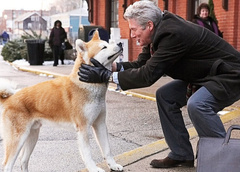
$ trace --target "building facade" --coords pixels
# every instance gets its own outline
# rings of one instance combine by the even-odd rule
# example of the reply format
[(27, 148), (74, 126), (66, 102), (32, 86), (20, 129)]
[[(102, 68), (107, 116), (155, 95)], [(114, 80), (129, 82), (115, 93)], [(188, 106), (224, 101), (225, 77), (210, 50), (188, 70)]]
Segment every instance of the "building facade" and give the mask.
[[(120, 30), (121, 39), (128, 39), (128, 60), (131, 61), (137, 59), (138, 54), (141, 52), (141, 47), (137, 44), (136, 40), (130, 37), (130, 32), (128, 28), (128, 23), (124, 20), (123, 15), (126, 8), (137, 0), (87, 0), (89, 13), (89, 20), (92, 25), (99, 25), (104, 27), (110, 34), (110, 28), (119, 28)], [(236, 49), (240, 50), (240, 39), (238, 39), (240, 32), (240, 0), (213, 0), (215, 14), (218, 21), (219, 28), (223, 33), (223, 38), (231, 44)], [(208, 0), (152, 0), (163, 10), (167, 10), (180, 16), (187, 20), (191, 21), (194, 15), (199, 4), (203, 2), (208, 2)]]
[(61, 13), (50, 16), (49, 21), (49, 30), (50, 30), (54, 27), (54, 23), (56, 20), (60, 20), (62, 23), (62, 27), (64, 28), (68, 35), (67, 36), (69, 40), (73, 45), (78, 37), (78, 30), (80, 25), (90, 25), (89, 21), (88, 20), (88, 14), (87, 7), (83, 7), (85, 8), (81, 8), (70, 11), (65, 13)]
[(26, 10), (4, 10), (2, 13), (2, 17), (0, 17), (0, 32), (5, 31), (3, 30), (10, 32), (12, 32), (12, 30), (14, 27), (14, 20), (18, 18), (20, 16), (24, 15), (26, 13), (32, 12), (36, 12), (42, 16), (49, 16), (51, 12), (43, 10), (42, 11)]
[(40, 34), (44, 37), (48, 36), (47, 35), (47, 22), (39, 13), (35, 12), (27, 12), (29, 13), (25, 13), (14, 20), (13, 34), (14, 34), (19, 37), (25, 33), (23, 32), (29, 32), (27, 33), (31, 34), (31, 30), (36, 32), (36, 33), (40, 35)]

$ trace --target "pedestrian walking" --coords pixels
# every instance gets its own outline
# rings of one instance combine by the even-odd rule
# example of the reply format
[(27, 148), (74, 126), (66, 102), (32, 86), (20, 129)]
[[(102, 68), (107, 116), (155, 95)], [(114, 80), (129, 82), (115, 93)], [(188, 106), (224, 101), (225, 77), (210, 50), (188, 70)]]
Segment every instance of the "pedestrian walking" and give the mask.
[(4, 31), (1, 36), (2, 38), (3, 45), (5, 45), (9, 40), (10, 39), (9, 34), (5, 31)]
[(126, 90), (151, 86), (153, 84), (165, 74), (173, 78), (173, 81), (159, 88), (156, 93), (156, 98), (159, 116), (165, 139), (171, 151), (165, 159), (155, 159), (150, 163), (153, 168), (167, 168), (181, 166), (194, 167), (194, 155), (192, 146), (189, 140), (189, 135), (184, 123), (181, 110), (183, 106), (187, 105), (187, 111), (199, 137), (216, 137), (223, 138), (226, 134), (223, 124), (217, 113), (226, 107), (240, 99), (240, 52), (233, 48), (230, 44), (208, 29), (185, 20), (179, 16), (167, 11), (162, 12), (152, 1), (137, 1), (125, 10), (124, 17), (128, 22), (132, 38), (136, 39), (140, 46), (142, 46), (142, 51), (139, 55), (137, 61), (129, 62), (114, 63), (113, 68), (113, 72), (105, 68), (98, 62), (94, 59), (90, 59), (94, 66), (82, 64), (79, 72), (80, 80), (84, 82), (106, 82), (111, 77), (114, 82), (120, 85), (121, 89)]
[(53, 66), (57, 66), (59, 58), (60, 58), (62, 64), (64, 64), (64, 53), (65, 45), (64, 43), (67, 38), (67, 35), (64, 29), (63, 27), (62, 29), (62, 24), (60, 20), (58, 20), (54, 22), (54, 26), (51, 31), (49, 39), (49, 44), (53, 52), (54, 62)]

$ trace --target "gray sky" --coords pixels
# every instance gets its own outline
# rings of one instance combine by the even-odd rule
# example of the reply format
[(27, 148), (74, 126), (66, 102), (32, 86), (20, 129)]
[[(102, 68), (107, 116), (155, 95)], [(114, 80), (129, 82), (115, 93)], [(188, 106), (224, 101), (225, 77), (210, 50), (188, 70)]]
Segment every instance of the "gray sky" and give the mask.
[(0, 16), (2, 15), (2, 11), (5, 10), (17, 9), (17, 10), (21, 9), (28, 10), (48, 10), (50, 6), (51, 3), (55, 1), (53, 0), (7, 0), (3, 3), (1, 3), (0, 8)]

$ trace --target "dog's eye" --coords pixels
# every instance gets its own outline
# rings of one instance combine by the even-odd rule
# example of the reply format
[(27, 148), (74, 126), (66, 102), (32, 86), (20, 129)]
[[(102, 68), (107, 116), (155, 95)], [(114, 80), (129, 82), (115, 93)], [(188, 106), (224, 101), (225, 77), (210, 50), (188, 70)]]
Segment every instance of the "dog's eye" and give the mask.
[(107, 46), (105, 46), (101, 49), (104, 50), (102, 49), (107, 49)]

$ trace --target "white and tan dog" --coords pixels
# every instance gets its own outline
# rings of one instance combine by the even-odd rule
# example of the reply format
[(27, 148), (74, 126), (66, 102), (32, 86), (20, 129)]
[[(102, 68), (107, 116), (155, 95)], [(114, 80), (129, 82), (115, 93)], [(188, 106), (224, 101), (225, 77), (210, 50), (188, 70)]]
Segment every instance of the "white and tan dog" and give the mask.
[(79, 81), (78, 70), (82, 63), (90, 64), (90, 59), (94, 58), (110, 70), (112, 63), (122, 51), (122, 44), (108, 44), (107, 42), (100, 40), (97, 30), (90, 42), (86, 43), (81, 40), (76, 40), (77, 58), (74, 67), (70, 75), (65, 77), (60, 77), (50, 81), (43, 82), (33, 86), (24, 88), (16, 93), (7, 83), (1, 84), (0, 91), (1, 133), (3, 140), (5, 155), (3, 163), (4, 172), (11, 172), (18, 155), (20, 156), (21, 166), (22, 171), (27, 172), (29, 159), (38, 139), (40, 127), (46, 122), (55, 123), (77, 132), (80, 145), (79, 147), (82, 158), (88, 171), (93, 172), (104, 172), (102, 168), (97, 167), (91, 156), (88, 134), (88, 130), (93, 127), (96, 137), (101, 148), (102, 153), (108, 164), (111, 170), (122, 171), (123, 167), (115, 162), (111, 154), (108, 139), (107, 127), (105, 122), (106, 114), (106, 108), (105, 97), (107, 89), (107, 83), (97, 84), (86, 83)]

